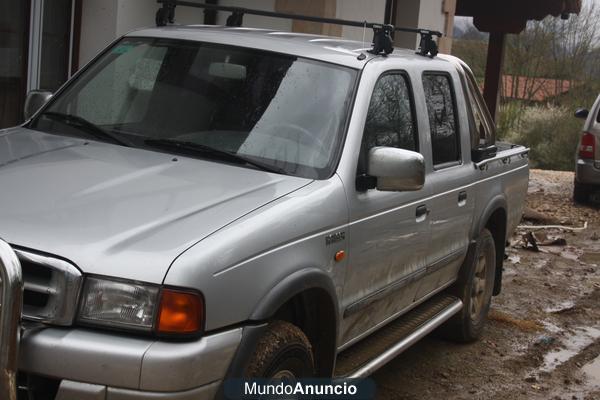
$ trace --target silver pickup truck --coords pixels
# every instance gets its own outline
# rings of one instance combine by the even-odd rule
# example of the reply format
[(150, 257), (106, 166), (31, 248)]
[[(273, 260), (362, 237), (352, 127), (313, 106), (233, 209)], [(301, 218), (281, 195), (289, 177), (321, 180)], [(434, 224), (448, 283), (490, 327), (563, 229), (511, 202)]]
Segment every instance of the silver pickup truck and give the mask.
[(495, 142), (493, 125), (469, 67), (451, 56), (428, 57), (397, 48), (389, 55), (373, 54), (361, 43), (338, 38), (235, 27), (171, 26), (134, 31), (116, 41), (54, 94), (30, 93), (26, 106), (28, 120), (21, 126), (0, 131), (0, 274), (3, 286), (0, 322), (0, 398), (103, 400), (162, 399), (210, 399), (224, 397), (224, 382), (231, 377), (365, 377), (434, 329), (461, 342), (480, 337), (492, 297), (500, 292), (505, 244), (521, 217), (528, 181), (527, 148)]

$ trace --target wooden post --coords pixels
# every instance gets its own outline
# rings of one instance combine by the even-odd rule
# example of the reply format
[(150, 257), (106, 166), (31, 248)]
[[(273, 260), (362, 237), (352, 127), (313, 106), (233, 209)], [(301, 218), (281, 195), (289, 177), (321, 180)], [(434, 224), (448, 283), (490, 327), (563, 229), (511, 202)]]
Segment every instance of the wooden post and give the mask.
[(488, 50), (485, 76), (484, 91), (483, 95), (489, 110), (495, 122), (496, 121), (498, 101), (500, 93), (500, 87), (502, 79), (502, 67), (504, 55), (504, 46), (505, 34), (498, 32), (492, 32), (489, 36)]

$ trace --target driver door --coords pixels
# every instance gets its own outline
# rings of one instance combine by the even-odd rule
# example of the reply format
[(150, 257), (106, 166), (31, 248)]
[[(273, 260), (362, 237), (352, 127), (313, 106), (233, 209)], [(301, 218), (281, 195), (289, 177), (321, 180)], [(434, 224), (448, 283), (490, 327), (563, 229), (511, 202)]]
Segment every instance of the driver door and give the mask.
[(422, 276), (425, 271), (426, 252), (430, 234), (428, 214), (422, 211), (427, 209), (427, 187), (415, 192), (386, 192), (360, 186), (365, 177), (367, 154), (370, 148), (377, 146), (395, 147), (418, 152), (420, 147), (414, 103), (409, 75), (401, 71), (383, 73), (376, 82), (371, 98), (363, 134), (358, 171), (357, 186), (354, 191), (349, 190), (348, 197), (350, 217), (348, 232), (350, 258), (345, 280), (344, 297), (345, 306), (342, 324), (342, 343), (347, 344), (357, 339), (395, 315), (413, 303)]

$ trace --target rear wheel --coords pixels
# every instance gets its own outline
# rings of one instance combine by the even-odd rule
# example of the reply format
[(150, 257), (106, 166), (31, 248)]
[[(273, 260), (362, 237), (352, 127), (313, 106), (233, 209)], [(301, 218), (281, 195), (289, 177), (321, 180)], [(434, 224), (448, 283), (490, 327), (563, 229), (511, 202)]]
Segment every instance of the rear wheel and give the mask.
[(314, 359), (311, 345), (305, 334), (296, 326), (286, 321), (275, 321), (268, 325), (267, 330), (259, 341), (246, 371), (246, 378), (286, 379), (291, 381), (302, 378), (315, 376)]
[(494, 283), (496, 264), (496, 258), (495, 243), (492, 235), (488, 229), (484, 229), (477, 240), (473, 253), (467, 257), (461, 270), (461, 274), (453, 289), (454, 294), (463, 301), (463, 309), (455, 315), (442, 326), (441, 333), (447, 338), (461, 342), (471, 342), (478, 339), (481, 335), (486, 321), (490, 306)]
[(589, 186), (580, 183), (576, 181), (574, 181), (574, 187), (573, 196), (574, 202), (580, 204), (584, 204), (588, 202), (589, 201), (589, 197), (591, 193)]

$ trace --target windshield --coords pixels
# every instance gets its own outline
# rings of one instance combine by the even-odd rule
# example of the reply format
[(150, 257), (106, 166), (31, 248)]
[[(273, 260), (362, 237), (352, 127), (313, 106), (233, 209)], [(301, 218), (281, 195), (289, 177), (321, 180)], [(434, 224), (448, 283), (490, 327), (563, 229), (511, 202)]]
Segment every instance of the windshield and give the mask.
[(292, 175), (321, 179), (331, 175), (338, 155), (357, 71), (347, 68), (291, 56), (238, 47), (178, 40), (143, 38), (125, 38), (110, 49), (65, 90), (32, 122), (31, 128), (55, 134), (79, 136), (137, 147), (152, 148), (160, 151), (196, 153), (202, 157), (227, 153), (273, 170)]

